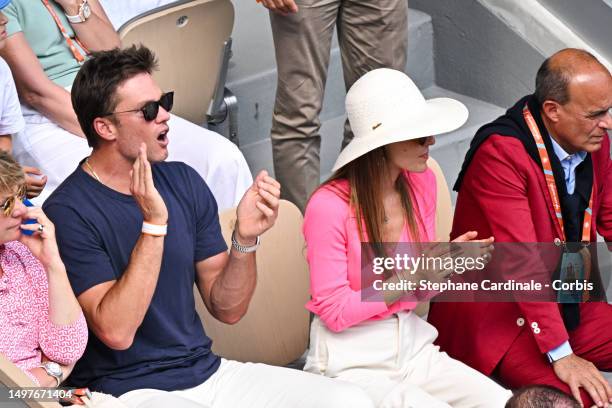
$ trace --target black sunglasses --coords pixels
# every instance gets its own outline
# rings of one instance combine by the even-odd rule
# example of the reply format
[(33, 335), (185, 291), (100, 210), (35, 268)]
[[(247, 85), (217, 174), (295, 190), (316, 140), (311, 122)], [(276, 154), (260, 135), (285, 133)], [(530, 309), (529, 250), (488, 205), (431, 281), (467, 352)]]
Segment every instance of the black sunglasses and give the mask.
[(160, 105), (166, 112), (170, 112), (173, 106), (173, 98), (175, 92), (171, 91), (163, 94), (158, 101), (152, 101), (145, 103), (142, 108), (122, 111), (116, 112), (112, 112), (101, 115), (102, 117), (111, 115), (118, 114), (133, 112), (142, 112), (145, 120), (148, 121), (153, 121), (157, 117), (159, 110)]
[(420, 138), (414, 139), (417, 143), (421, 145), (425, 145), (425, 144), (427, 141), (429, 137), (422, 137)]

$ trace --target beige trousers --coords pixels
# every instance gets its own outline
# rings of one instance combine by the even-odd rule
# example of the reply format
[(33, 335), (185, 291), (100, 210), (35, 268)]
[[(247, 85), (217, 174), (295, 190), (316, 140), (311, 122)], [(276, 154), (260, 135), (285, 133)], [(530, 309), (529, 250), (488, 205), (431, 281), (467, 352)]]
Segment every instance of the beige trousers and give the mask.
[(402, 312), (384, 320), (367, 321), (338, 333), (331, 332), (317, 317), (312, 321), (310, 349), (304, 370), (355, 383), (363, 388), (379, 408), (407, 408), (492, 407), (503, 407), (512, 394), (481, 373), (450, 357), (432, 343), (438, 335), (436, 329), (428, 323), (411, 312)]
[[(321, 110), (328, 69), (333, 31), (336, 26), (341, 53), (345, 86), (347, 90), (360, 76), (376, 68), (389, 67), (404, 71), (406, 63), (407, 43), (407, 0), (296, 0), (299, 10), (295, 15), (283, 16), (270, 13), (278, 71), (278, 82), (271, 134), (275, 174), (282, 186), (283, 197), (295, 203), (303, 211), (308, 198), (320, 182), (320, 124), (319, 114)], [(346, 122), (343, 146), (353, 138)]]

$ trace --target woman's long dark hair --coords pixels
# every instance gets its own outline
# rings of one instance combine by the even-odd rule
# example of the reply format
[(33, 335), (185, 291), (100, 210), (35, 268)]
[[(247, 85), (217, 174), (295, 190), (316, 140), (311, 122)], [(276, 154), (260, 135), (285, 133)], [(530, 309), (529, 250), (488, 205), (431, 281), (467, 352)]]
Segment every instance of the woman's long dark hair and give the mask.
[[(338, 191), (354, 210), (361, 241), (365, 242), (366, 234), (376, 256), (386, 256), (383, 246), (383, 226), (385, 217), (382, 193), (382, 186), (388, 175), (387, 159), (384, 147), (380, 147), (352, 161), (335, 172), (322, 186), (333, 186), (333, 182), (342, 179), (347, 179), (350, 188), (348, 195)], [(406, 222), (414, 242), (420, 241), (419, 226), (422, 221), (416, 210), (415, 212), (414, 198), (407, 180), (402, 173), (395, 182), (395, 190), (399, 192)], [(363, 229), (365, 223), (365, 235)]]

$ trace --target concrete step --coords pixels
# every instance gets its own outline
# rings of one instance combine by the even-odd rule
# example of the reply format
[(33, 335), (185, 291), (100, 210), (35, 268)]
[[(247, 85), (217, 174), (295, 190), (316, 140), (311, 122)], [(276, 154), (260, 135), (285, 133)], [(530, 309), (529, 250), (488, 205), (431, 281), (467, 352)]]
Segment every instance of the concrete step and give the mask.
[[(228, 83), (227, 87), (237, 96), (239, 103), (238, 122), (240, 145), (253, 172), (261, 168), (272, 169), (271, 162), (268, 161), (268, 155), (258, 156), (262, 151), (262, 146), (269, 137), (274, 103), (276, 83), (276, 70), (271, 70), (257, 75), (235, 79)], [(410, 9), (409, 14), (409, 42), (407, 71), (415, 81), (419, 87), (424, 88), (434, 85), (433, 30), (430, 16), (422, 12)], [(330, 121), (344, 114), (345, 87), (342, 72), (340, 52), (335, 38), (332, 48), (324, 101), (320, 117), (323, 123)]]
[[(519, 34), (527, 26), (531, 26), (532, 17), (526, 17), (524, 21), (517, 21), (514, 28), (486, 5), (490, 0), (453, 1), (408, 0), (411, 7), (422, 11), (431, 16), (434, 29), (436, 84), (450, 90), (501, 106), (510, 106), (521, 97), (532, 92), (537, 69), (544, 59), (541, 46), (533, 46), (539, 39), (530, 37), (528, 42)], [(518, 4), (524, 2), (500, 0), (495, 2), (506, 4), (507, 8), (518, 8)], [(533, 32), (544, 33), (546, 28), (537, 24)], [(550, 38), (544, 34), (539, 34), (532, 37), (544, 36)], [(558, 44), (555, 49), (561, 49), (562, 45)]]

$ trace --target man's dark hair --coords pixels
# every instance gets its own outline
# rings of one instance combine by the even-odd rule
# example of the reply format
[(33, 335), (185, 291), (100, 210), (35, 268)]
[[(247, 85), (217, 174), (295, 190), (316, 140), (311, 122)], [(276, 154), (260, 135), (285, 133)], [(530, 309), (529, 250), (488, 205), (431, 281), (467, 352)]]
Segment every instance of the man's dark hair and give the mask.
[(524, 387), (516, 391), (510, 400), (506, 403), (505, 408), (581, 408), (580, 404), (574, 397), (563, 392), (556, 388), (546, 385), (536, 385)]
[(118, 103), (116, 95), (117, 88), (124, 82), (137, 75), (143, 73), (151, 74), (157, 67), (157, 61), (152, 51), (142, 45), (134, 46), (123, 49), (117, 48), (107, 51), (94, 52), (80, 69), (74, 81), (71, 92), (72, 104), (77, 116), (80, 125), (88, 141), (89, 146), (96, 148), (99, 142), (99, 136), (93, 126), (94, 119), (114, 111)]
[(536, 85), (535, 95), (540, 106), (547, 100), (553, 100), (563, 105), (570, 101), (569, 89), (569, 84), (574, 74), (575, 68), (580, 63), (594, 63), (601, 65), (594, 55), (584, 50), (568, 48), (560, 51), (545, 60), (538, 70), (536, 77)]

